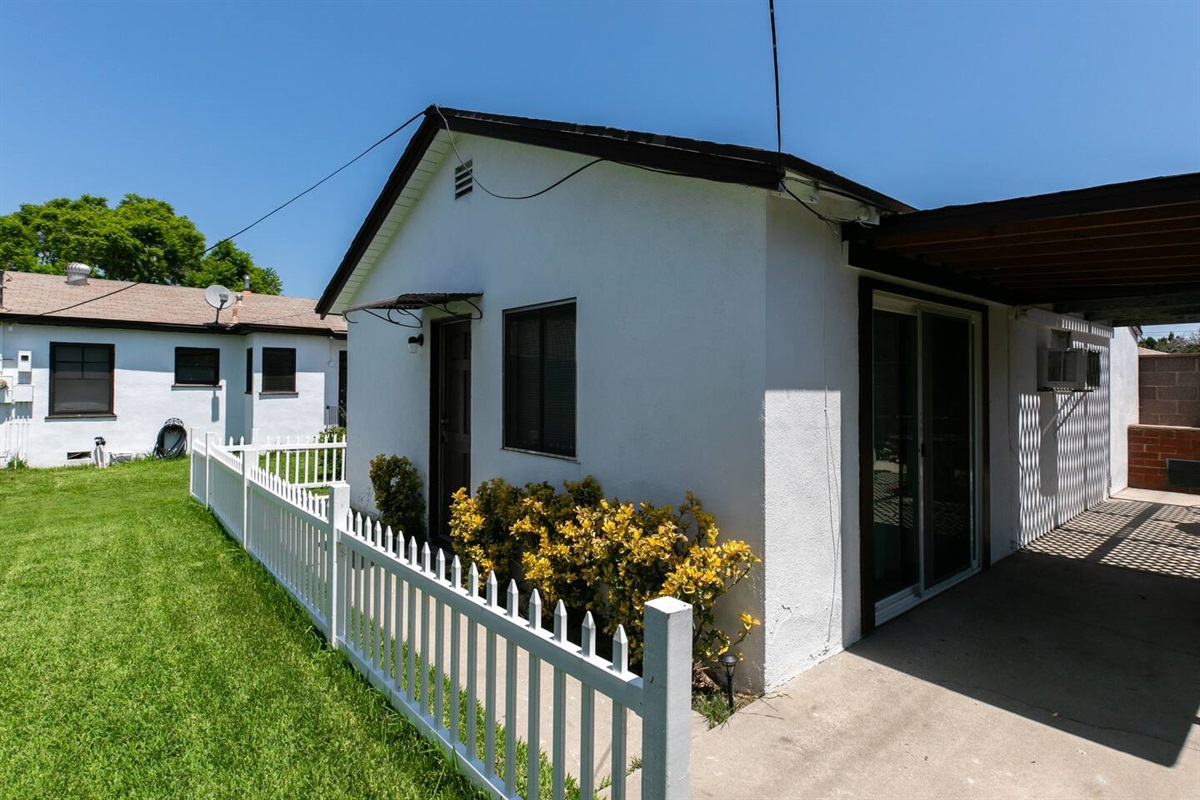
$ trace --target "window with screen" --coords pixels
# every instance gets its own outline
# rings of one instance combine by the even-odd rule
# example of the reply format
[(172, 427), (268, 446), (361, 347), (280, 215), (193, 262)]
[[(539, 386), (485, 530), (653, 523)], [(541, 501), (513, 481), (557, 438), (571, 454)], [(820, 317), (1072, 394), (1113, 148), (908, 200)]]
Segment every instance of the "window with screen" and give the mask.
[(263, 347), (262, 352), (262, 385), (261, 392), (266, 393), (294, 393), (296, 389), (296, 352), (294, 348), (271, 348)]
[(253, 356), (253, 347), (246, 349), (245, 368), (244, 391), (247, 394), (251, 394), (253, 390), (254, 363)]
[(575, 351), (576, 305), (572, 302), (525, 310), (507, 311), (504, 316), (504, 447), (568, 457), (576, 455), (576, 370)]
[(113, 390), (114, 346), (110, 344), (52, 343), (50, 347), (51, 375), (50, 386), (50, 415), (64, 415), (113, 414)]
[(175, 352), (175, 385), (191, 385), (214, 386), (219, 385), (219, 350), (215, 348), (202, 348), (176, 347)]

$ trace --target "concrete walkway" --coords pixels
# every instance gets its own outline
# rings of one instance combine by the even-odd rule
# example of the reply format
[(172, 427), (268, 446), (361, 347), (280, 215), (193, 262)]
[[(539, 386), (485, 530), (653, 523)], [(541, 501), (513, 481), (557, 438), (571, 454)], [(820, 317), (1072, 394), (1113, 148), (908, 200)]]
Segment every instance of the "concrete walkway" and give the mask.
[(712, 800), (839, 797), (890, 798), (1200, 798), (1200, 508), (1115, 500), (1100, 505), (987, 571), (880, 628), (876, 633), (736, 714), (727, 725), (693, 737), (692, 796)]

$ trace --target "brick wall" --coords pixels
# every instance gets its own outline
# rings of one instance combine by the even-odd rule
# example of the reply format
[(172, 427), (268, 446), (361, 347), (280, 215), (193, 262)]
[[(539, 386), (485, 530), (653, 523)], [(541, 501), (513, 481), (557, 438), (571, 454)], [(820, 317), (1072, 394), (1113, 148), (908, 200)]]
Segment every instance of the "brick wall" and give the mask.
[(1145, 425), (1160, 425), (1200, 427), (1200, 354), (1141, 354), (1139, 358), (1139, 398), (1140, 424)]
[(1166, 459), (1200, 460), (1200, 427), (1175, 427), (1144, 425), (1131, 425), (1128, 430), (1129, 442), (1129, 487), (1200, 494), (1200, 487), (1173, 486), (1168, 484), (1166, 468)]

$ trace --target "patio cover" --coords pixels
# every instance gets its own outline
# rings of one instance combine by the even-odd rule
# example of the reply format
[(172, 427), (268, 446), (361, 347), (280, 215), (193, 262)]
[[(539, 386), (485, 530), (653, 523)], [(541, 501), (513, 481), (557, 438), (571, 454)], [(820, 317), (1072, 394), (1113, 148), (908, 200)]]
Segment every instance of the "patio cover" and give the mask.
[(843, 226), (851, 266), (1015, 306), (1041, 305), (1122, 326), (1200, 321), (1200, 172), (1007, 200), (896, 214), (871, 227), (856, 224)]

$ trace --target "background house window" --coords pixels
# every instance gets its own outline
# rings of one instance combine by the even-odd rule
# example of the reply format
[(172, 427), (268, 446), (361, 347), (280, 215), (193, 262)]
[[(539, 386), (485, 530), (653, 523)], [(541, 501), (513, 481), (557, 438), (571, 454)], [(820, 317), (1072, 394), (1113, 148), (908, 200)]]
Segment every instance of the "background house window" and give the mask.
[(576, 307), (574, 302), (521, 311), (505, 312), (504, 447), (572, 457), (576, 454), (576, 371), (575, 348)]
[(113, 410), (113, 382), (114, 346), (110, 344), (52, 343), (50, 347), (51, 375), (50, 386), (50, 415), (112, 414)]
[(262, 385), (261, 392), (266, 393), (294, 393), (296, 389), (295, 377), (296, 373), (296, 352), (294, 348), (268, 348), (264, 347), (262, 351)]
[(251, 347), (246, 349), (245, 372), (245, 386), (244, 390), (247, 395), (253, 393), (253, 377), (254, 373), (253, 348)]
[(199, 385), (214, 386), (219, 385), (219, 350), (215, 348), (203, 348), (175, 347), (175, 385)]

